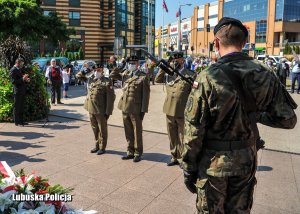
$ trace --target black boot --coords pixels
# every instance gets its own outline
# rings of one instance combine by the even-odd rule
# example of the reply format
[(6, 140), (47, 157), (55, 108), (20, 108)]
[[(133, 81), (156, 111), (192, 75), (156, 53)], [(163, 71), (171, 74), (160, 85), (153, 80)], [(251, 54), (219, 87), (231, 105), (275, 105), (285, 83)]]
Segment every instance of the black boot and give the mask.
[(89, 152), (94, 153), (95, 153), (99, 151), (99, 148), (96, 147)]

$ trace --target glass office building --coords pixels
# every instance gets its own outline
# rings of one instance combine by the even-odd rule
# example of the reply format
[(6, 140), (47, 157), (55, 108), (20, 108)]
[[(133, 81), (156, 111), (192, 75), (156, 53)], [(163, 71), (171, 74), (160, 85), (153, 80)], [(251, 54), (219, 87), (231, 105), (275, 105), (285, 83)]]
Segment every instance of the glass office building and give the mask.
[(223, 12), (223, 16), (226, 17), (232, 17), (241, 20), (242, 22), (255, 21), (256, 21), (256, 32), (255, 39), (256, 43), (262, 43), (266, 42), (267, 19), (268, 11), (268, 0), (225, 0), (224, 3)]
[[(148, 45), (148, 21), (150, 25), (151, 37), (153, 37), (154, 33), (155, 25), (155, 0), (150, 1), (150, 14), (148, 12), (148, 0), (116, 0), (115, 35), (116, 38), (123, 38), (124, 45)], [(130, 49), (122, 49), (122, 55), (126, 55), (132, 52)], [(149, 15), (150, 15), (150, 19), (148, 20)], [(140, 55), (140, 53), (137, 54)]]
[(300, 22), (300, 1), (298, 0), (276, 0), (276, 21), (293, 22)]

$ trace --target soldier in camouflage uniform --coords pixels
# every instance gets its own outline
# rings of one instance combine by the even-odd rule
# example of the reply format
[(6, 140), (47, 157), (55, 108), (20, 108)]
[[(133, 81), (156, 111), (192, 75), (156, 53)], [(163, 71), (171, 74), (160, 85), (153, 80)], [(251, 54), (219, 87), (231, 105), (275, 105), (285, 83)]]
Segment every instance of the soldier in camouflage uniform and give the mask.
[[(197, 200), (196, 205), (199, 213), (250, 213), (253, 200), (253, 193), (256, 182), (255, 173), (256, 173), (257, 151), (256, 144), (259, 138), (256, 124), (258, 122), (268, 126), (287, 129), (293, 128), (297, 121), (294, 110), (297, 106), (293, 101), (275, 75), (267, 67), (241, 52), (249, 32), (239, 20), (223, 17), (214, 29), (214, 42), (219, 58), (217, 62), (201, 73), (196, 79), (199, 84), (197, 89), (192, 89), (187, 102), (185, 113), (184, 150), (182, 166), (184, 170), (184, 181), (187, 188), (193, 193), (197, 193)], [(245, 111), (246, 107), (243, 101), (242, 92), (237, 90), (236, 84), (241, 84), (243, 90), (252, 96), (256, 110), (251, 113)], [(232, 75), (236, 76), (239, 81), (233, 81)], [(254, 114), (254, 121), (251, 119)]]
[[(183, 145), (184, 118), (184, 111), (188, 96), (191, 90), (191, 85), (180, 77), (175, 74), (173, 76), (167, 75), (164, 71), (160, 69), (155, 79), (155, 82), (160, 83), (166, 83), (166, 87), (167, 93), (163, 108), (163, 112), (166, 114), (166, 118), (168, 134), (170, 142), (171, 160), (167, 165), (170, 166), (179, 165), (181, 160)], [(191, 77), (194, 78), (194, 73), (189, 70), (184, 68), (184, 60), (182, 52), (173, 52), (170, 56), (174, 61), (172, 62), (173, 66), (177, 66), (179, 63), (179, 72), (187, 77)]]
[(104, 77), (103, 72), (103, 66), (99, 66), (96, 70), (95, 74), (90, 78), (88, 89), (88, 93), (84, 104), (84, 108), (89, 112), (91, 127), (92, 127), (95, 139), (95, 148), (91, 150), (91, 153), (96, 153), (100, 155), (104, 154), (106, 148), (108, 135), (107, 132), (107, 121), (109, 117), (112, 113), (114, 105), (115, 95), (114, 90), (112, 86), (112, 81), (108, 78)]
[(121, 158), (124, 160), (133, 159), (134, 162), (139, 162), (143, 153), (142, 122), (145, 114), (148, 110), (150, 95), (150, 88), (149, 81), (145, 73), (138, 69), (138, 58), (135, 56), (131, 56), (128, 60), (128, 69), (122, 73), (120, 69), (114, 69), (110, 75), (111, 78), (121, 80), (121, 79), (125, 80), (123, 90), (123, 94), (118, 104), (118, 108), (122, 111), (123, 115), (123, 120), (126, 139), (128, 144), (127, 151), (127, 155)]

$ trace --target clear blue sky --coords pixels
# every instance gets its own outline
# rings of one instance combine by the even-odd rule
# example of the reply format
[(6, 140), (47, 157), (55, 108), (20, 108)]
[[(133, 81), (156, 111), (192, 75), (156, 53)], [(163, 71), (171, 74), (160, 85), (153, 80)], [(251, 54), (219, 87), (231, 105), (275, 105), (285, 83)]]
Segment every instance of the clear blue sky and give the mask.
[[(190, 3), (193, 6), (185, 6), (181, 8), (181, 17), (183, 18), (187, 18), (192, 16), (193, 14), (193, 10), (195, 6), (203, 5), (203, 4), (215, 1), (217, 0), (165, 0), (166, 3), (169, 11), (168, 13), (165, 12), (164, 20), (164, 24), (172, 23), (177, 21), (176, 14), (178, 10), (179, 6), (180, 3), (181, 5)], [(155, 27), (157, 28), (163, 24), (163, 8), (162, 6), (163, 0), (156, 0), (156, 15), (155, 19), (156, 19)]]

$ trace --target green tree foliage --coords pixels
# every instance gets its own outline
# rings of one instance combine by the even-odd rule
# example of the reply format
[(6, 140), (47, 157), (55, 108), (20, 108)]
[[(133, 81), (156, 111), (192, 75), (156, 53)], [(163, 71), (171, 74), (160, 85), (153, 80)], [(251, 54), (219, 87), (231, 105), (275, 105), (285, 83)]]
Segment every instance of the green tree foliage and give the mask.
[(81, 45), (78, 39), (71, 39), (67, 41), (66, 44), (66, 48), (71, 51), (73, 52), (77, 52), (81, 46)]
[(286, 43), (284, 49), (284, 54), (288, 54), (288, 51), (289, 45), (290, 44)]
[(45, 38), (50, 42), (54, 44), (58, 44), (58, 41), (64, 42), (69, 40), (69, 35), (74, 34), (74, 29), (68, 29), (65, 23), (61, 19), (58, 14), (54, 12), (49, 14), (50, 15), (44, 17), (43, 10), (40, 6), (42, 1), (38, 0), (0, 0), (0, 24), (1, 28), (0, 35), (0, 42), (5, 40), (12, 35), (20, 38), (25, 41), (38, 41)]
[(67, 57), (68, 55), (67, 54), (67, 50), (66, 48), (63, 52), (63, 57)]
[(54, 50), (53, 55), (53, 57), (58, 57), (59, 55), (56, 50)]
[[(24, 68), (22, 72), (29, 74), (31, 81), (26, 84), (26, 95), (24, 109), (24, 119), (27, 121), (31, 121), (40, 119), (45, 118), (50, 108), (49, 102), (47, 102), (48, 96), (45, 85), (46, 84), (44, 76), (40, 71), (30, 66)], [(13, 120), (13, 86), (10, 80), (9, 75), (9, 69), (1, 67), (0, 70), (0, 121), (8, 121), (8, 122)]]
[(25, 63), (30, 63), (33, 56), (29, 46), (19, 37), (14, 36), (10, 36), (10, 37), (0, 44), (0, 62), (5, 66), (9, 68), (13, 66), (17, 58), (22, 57), (25, 61)]
[(9, 70), (4, 68), (1, 68), (0, 66), (0, 121), (12, 121), (13, 107), (13, 86), (9, 78)]
[(299, 46), (296, 46), (295, 50), (296, 54), (300, 54), (300, 50)]
[(78, 52), (80, 59), (84, 59), (84, 56), (83, 52), (82, 47), (80, 47)]

